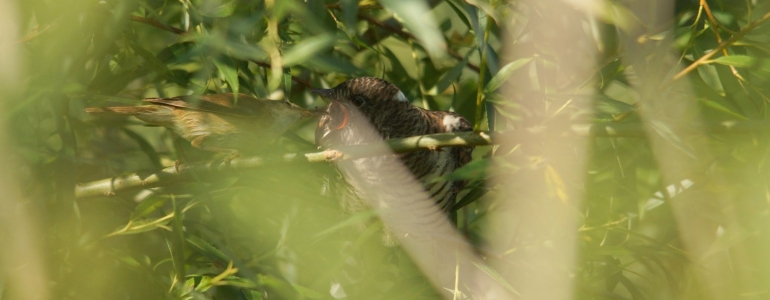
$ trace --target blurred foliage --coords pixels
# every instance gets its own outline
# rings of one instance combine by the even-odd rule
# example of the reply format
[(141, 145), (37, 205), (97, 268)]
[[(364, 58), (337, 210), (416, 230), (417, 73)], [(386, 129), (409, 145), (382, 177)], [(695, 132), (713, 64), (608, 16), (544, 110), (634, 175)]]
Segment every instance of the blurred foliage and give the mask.
[[(150, 0), (60, 1), (30, 0), (17, 2), (24, 64), (23, 91), (5, 106), (25, 206), (30, 207), (39, 226), (49, 286), (55, 299), (323, 299), (433, 299), (439, 297), (400, 249), (380, 246), (379, 227), (357, 228), (358, 221), (373, 215), (342, 215), (327, 180), (338, 176), (331, 165), (287, 165), (211, 178), (198, 178), (171, 186), (94, 199), (74, 199), (75, 183), (152, 170), (180, 162), (207, 160), (216, 154), (201, 151), (162, 128), (146, 127), (131, 119), (103, 120), (86, 117), (83, 107), (130, 104), (147, 97), (234, 92), (288, 100), (306, 108), (324, 105), (309, 93), (309, 87), (329, 87), (355, 76), (376, 76), (393, 82), (417, 105), (432, 109), (453, 110), (467, 117), (478, 129), (511, 130), (531, 123), (547, 125), (552, 118), (577, 118), (588, 114), (593, 123), (641, 124), (636, 105), (641, 96), (634, 89), (635, 67), (623, 58), (627, 21), (634, 18), (633, 1), (605, 1), (620, 18), (573, 20), (595, 33), (595, 77), (585, 79), (582, 86), (548, 87), (549, 100), (528, 98), (548, 81), (537, 72), (565, 58), (550, 57), (546, 47), (533, 44), (525, 12), (548, 13), (548, 7), (530, 7), (517, 1), (273, 0)], [(659, 167), (647, 137), (592, 137), (585, 181), (579, 184), (586, 198), (577, 210), (580, 252), (575, 277), (577, 299), (706, 299), (709, 291), (695, 279), (692, 271), (703, 267), (682, 247), (677, 222), (668, 204), (682, 193), (718, 193), (731, 200), (721, 210), (737, 215), (738, 224), (721, 224), (716, 216), (711, 225), (718, 242), (711, 246), (713, 255), (726, 255), (734, 273), (725, 282), (737, 297), (764, 300), (770, 292), (769, 174), (766, 168), (770, 147), (766, 133), (747, 132), (739, 134), (708, 136), (713, 157), (702, 172), (721, 175), (725, 180), (711, 183), (692, 176), (671, 187), (663, 183)], [(683, 77), (692, 84), (701, 118), (708, 122), (765, 120), (770, 102), (770, 30), (759, 24), (725, 47), (728, 57), (721, 53)], [(679, 54), (682, 67), (690, 64), (770, 12), (770, 2), (713, 0), (707, 13), (697, 0), (677, 0), (674, 30), (660, 29), (660, 36), (639, 37), (640, 47), (656, 47)], [(455, 176), (472, 180), (458, 206), (458, 227), (490, 262), (509, 268), (508, 254), (483, 251), (485, 214), (510, 195), (501, 195), (486, 169), (495, 164), (506, 172), (536, 172), (537, 163), (497, 164), (491, 147), (476, 147), (476, 161)], [(277, 153), (312, 149), (313, 121), (296, 127), (297, 138), (284, 138), (265, 151)], [(533, 89), (513, 91), (515, 99), (504, 99), (498, 90), (512, 80), (529, 84)], [(590, 102), (591, 111), (569, 109), (571, 100)], [(530, 49), (503, 58), (503, 46)], [(517, 150), (499, 147), (494, 154), (502, 157)], [(585, 91), (597, 92), (586, 100)]]

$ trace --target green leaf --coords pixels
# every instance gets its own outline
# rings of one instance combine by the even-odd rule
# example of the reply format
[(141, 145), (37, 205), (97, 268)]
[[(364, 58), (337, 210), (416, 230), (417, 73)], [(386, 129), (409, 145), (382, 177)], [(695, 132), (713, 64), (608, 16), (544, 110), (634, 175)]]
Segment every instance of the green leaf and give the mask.
[(301, 299), (293, 285), (290, 283), (272, 276), (257, 274), (257, 283), (267, 287), (278, 295), (277, 299)]
[(440, 56), (446, 46), (443, 36), (435, 23), (429, 8), (425, 2), (420, 1), (381, 0), (380, 3), (387, 9), (395, 14), (397, 18), (401, 19), (408, 30), (413, 33), (420, 43), (427, 51), (429, 55), (433, 57)]
[(158, 219), (146, 220), (131, 221), (123, 227), (118, 229), (107, 235), (107, 237), (119, 235), (125, 235), (141, 233), (151, 231), (160, 228), (167, 228), (166, 224), (170, 222), (172, 218), (171, 219), (168, 214), (167, 216)]
[(733, 111), (719, 103), (714, 101), (708, 100), (701, 100), (701, 101), (704, 105), (708, 107), (727, 114), (731, 116), (735, 117), (741, 120), (747, 121), (750, 119), (740, 114)]
[(191, 42), (181, 42), (172, 44), (160, 51), (157, 56), (157, 59), (166, 64), (173, 64), (183, 62), (195, 56), (198, 49), (195, 43)]
[(130, 220), (136, 220), (142, 217), (146, 216), (155, 211), (159, 208), (163, 206), (167, 200), (167, 198), (155, 196), (151, 196), (140, 202), (134, 210), (131, 216)]
[(363, 221), (368, 220), (376, 216), (377, 212), (373, 210), (368, 210), (354, 214), (345, 220), (339, 223), (316, 234), (316, 237), (320, 237), (328, 235), (337, 231), (343, 228), (357, 224)]
[(483, 182), (477, 186), (473, 188), (459, 201), (452, 207), (453, 211), (456, 211), (474, 202), (479, 199), (490, 191), (492, 189), (486, 186), (486, 182)]
[(473, 25), (470, 24), (468, 12), (466, 9), (467, 4), (461, 1), (457, 0), (449, 0), (447, 1), (446, 1), (455, 12), (457, 15), (461, 20), (469, 29), (473, 29)]
[(311, 60), (307, 60), (303, 65), (311, 69), (326, 73), (336, 72), (345, 74), (348, 76), (358, 76), (369, 75), (367, 72), (357, 67), (350, 62), (350, 60), (343, 59), (330, 55), (322, 54), (315, 57)]
[(212, 0), (207, 0), (202, 3), (198, 9), (201, 14), (208, 17), (221, 18), (231, 16), (235, 11), (237, 7), (237, 0), (224, 1)]
[(214, 63), (228, 84), (233, 94), (235, 100), (237, 103), (239, 89), (238, 70), (236, 69), (232, 60), (230, 57), (222, 57), (222, 58), (214, 60)]
[(709, 62), (738, 67), (745, 68), (752, 70), (760, 71), (764, 73), (770, 73), (770, 60), (753, 57), (749, 56), (741, 55), (732, 55), (730, 56), (723, 56), (713, 60), (709, 61)]
[(651, 120), (650, 123), (650, 127), (658, 134), (664, 139), (670, 143), (670, 144), (684, 153), (694, 159), (697, 157), (694, 153), (694, 149), (691, 149), (688, 145), (684, 143), (682, 139), (673, 128), (669, 124), (662, 121), (656, 120)]
[(448, 72), (444, 73), (442, 77), (438, 80), (436, 92), (440, 93), (447, 89), (452, 83), (452, 82), (457, 81), (468, 62), (470, 58), (474, 51), (469, 51), (461, 62), (457, 64), (451, 69)]
[(292, 83), (292, 76), (289, 68), (285, 68), (283, 77), (284, 76), (283, 80), (284, 86), (284, 92), (286, 101), (289, 101), (291, 97)]
[(336, 40), (335, 36), (329, 34), (325, 34), (319, 36), (308, 38), (299, 43), (284, 54), (282, 60), (283, 65), (287, 67), (302, 63), (321, 52), (327, 50), (333, 46)]
[(164, 76), (170, 72), (166, 64), (159, 59), (154, 55), (144, 48), (137, 43), (133, 42), (129, 42), (129, 44), (134, 51), (147, 61), (152, 69), (160, 76)]
[(216, 259), (222, 262), (229, 262), (233, 260), (224, 253), (204, 240), (194, 235), (190, 234), (186, 234), (185, 237), (188, 243), (193, 246), (193, 248), (197, 250), (206, 256), (210, 258)]
[(498, 272), (491, 268), (483, 264), (472, 261), (473, 264), (482, 271), (491, 277), (500, 284), (507, 289), (516, 295), (520, 296), (520, 293), (515, 290)]
[(347, 30), (348, 35), (355, 35), (355, 26), (357, 21), (358, 7), (358, 0), (341, 0), (340, 3), (342, 7), (343, 15), (342, 20), (345, 26), (346, 32)]
[(490, 165), (490, 159), (485, 159), (476, 160), (469, 163), (451, 173), (441, 177), (434, 179), (435, 181), (448, 180), (464, 180), (469, 179), (482, 178), (486, 171)]
[(495, 91), (501, 87), (507, 80), (513, 72), (529, 63), (534, 59), (530, 57), (528, 58), (521, 58), (507, 64), (498, 71), (497, 74), (492, 77), (488, 83), (484, 88), (484, 93), (491, 93)]
[(224, 53), (236, 59), (256, 60), (261, 61), (267, 61), (268, 57), (267, 53), (261, 48), (232, 39), (228, 39), (212, 34), (208, 34), (206, 35), (197, 35), (186, 37), (191, 40), (196, 41), (208, 49), (213, 49), (220, 53)]

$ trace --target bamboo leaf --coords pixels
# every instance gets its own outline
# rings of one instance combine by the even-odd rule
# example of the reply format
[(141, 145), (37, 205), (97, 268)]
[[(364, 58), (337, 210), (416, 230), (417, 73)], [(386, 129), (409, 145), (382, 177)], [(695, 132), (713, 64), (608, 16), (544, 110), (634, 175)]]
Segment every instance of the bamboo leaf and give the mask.
[(723, 56), (716, 59), (710, 61), (710, 62), (725, 65), (737, 67), (746, 68), (752, 70), (759, 71), (763, 73), (770, 73), (770, 60), (750, 56), (742, 55), (732, 55), (730, 56)]
[(528, 58), (521, 58), (507, 64), (499, 70), (497, 74), (493, 76), (484, 88), (484, 93), (491, 93), (495, 91), (501, 87), (507, 80), (513, 72), (517, 70), (526, 65), (534, 59), (530, 57)]
[(446, 45), (442, 34), (438, 28), (432, 14), (429, 12), (429, 8), (425, 2), (421, 1), (409, 1), (387, 0), (381, 0), (380, 3), (387, 9), (395, 14), (398, 18), (402, 20), (407, 29), (415, 35), (422, 45), (432, 57), (440, 56), (443, 52)]
[(239, 86), (238, 71), (234, 65), (233, 60), (229, 57), (222, 57), (222, 58), (214, 60), (215, 65), (222, 75), (228, 84), (230, 89), (233, 94), (234, 100), (236, 101), (238, 100)]
[(334, 36), (329, 34), (308, 38), (299, 43), (283, 54), (282, 61), (284, 66), (288, 67), (302, 63), (321, 52), (330, 49), (334, 44), (336, 40)]
[(218, 18), (222, 18), (230, 16), (234, 13), (237, 7), (238, 0), (223, 1), (213, 0), (206, 0), (208, 1), (203, 1), (202, 5), (198, 7), (200, 13), (205, 16), (209, 17)]

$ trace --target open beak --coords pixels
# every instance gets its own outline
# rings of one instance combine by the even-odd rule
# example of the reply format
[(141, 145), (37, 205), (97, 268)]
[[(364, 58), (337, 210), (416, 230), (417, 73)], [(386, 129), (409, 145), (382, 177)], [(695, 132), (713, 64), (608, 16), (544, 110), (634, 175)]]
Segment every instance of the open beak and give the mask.
[(315, 89), (310, 91), (322, 97), (323, 100), (330, 103), (328, 110), (332, 118), (333, 122), (333, 130), (339, 130), (344, 128), (348, 124), (350, 115), (348, 108), (345, 105), (334, 99), (334, 93), (333, 89)]
[(329, 107), (329, 111), (332, 116), (332, 118), (339, 122), (337, 126), (334, 127), (334, 130), (339, 130), (344, 128), (348, 124), (349, 118), (349, 112), (347, 108), (343, 104), (333, 100)]

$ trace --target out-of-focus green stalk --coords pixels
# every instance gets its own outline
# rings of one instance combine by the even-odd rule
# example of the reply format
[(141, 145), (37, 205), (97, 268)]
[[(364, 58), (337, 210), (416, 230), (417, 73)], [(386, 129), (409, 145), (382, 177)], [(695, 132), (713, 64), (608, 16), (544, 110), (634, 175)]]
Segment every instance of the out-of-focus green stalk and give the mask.
[(485, 109), (484, 104), (484, 92), (483, 92), (485, 84), (484, 85), (486, 70), (487, 68), (486, 55), (489, 36), (491, 29), (491, 21), (487, 15), (487, 21), (484, 33), (483, 44), (483, 49), (480, 49), (481, 60), (480, 64), (480, 68), (478, 80), (478, 84), (476, 102), (476, 115), (474, 127), (474, 131), (481, 131), (481, 126), (484, 115)]
[(174, 217), (172, 223), (172, 235), (171, 252), (178, 283), (183, 284), (185, 280), (186, 274), (185, 268), (184, 247), (185, 241), (182, 222), (184, 214), (182, 204), (180, 206), (175, 196), (171, 194), (171, 198), (174, 211)]

